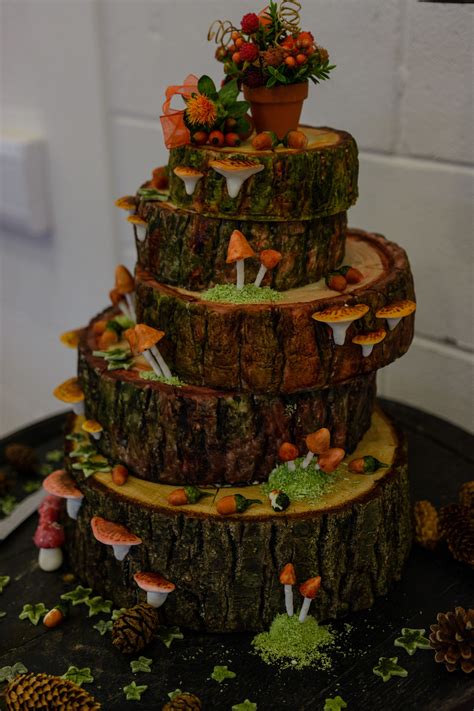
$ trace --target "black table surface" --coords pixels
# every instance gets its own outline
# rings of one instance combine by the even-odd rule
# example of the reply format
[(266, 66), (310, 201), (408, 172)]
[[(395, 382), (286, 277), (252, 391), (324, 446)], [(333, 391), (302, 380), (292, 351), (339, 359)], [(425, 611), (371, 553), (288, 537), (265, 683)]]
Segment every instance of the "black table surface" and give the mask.
[[(124, 656), (113, 648), (109, 633), (102, 637), (92, 626), (100, 619), (110, 619), (106, 614), (88, 618), (84, 605), (74, 607), (63, 625), (53, 630), (17, 619), (24, 603), (42, 602), (50, 609), (68, 588), (62, 578), (62, 572), (44, 573), (37, 567), (37, 552), (31, 540), (38, 518), (32, 515), (0, 547), (0, 575), (11, 575), (11, 581), (0, 597), (0, 610), (8, 614), (0, 620), (0, 668), (20, 661), (31, 671), (62, 675), (70, 665), (91, 668), (95, 682), (83, 686), (101, 702), (104, 709), (160, 709), (168, 699), (167, 694), (177, 688), (193, 692), (201, 698), (204, 709), (230, 710), (233, 705), (249, 699), (258, 705), (258, 711), (292, 709), (317, 711), (324, 708), (325, 699), (339, 695), (348, 703), (347, 709), (429, 711), (474, 709), (474, 678), (461, 672), (448, 673), (443, 664), (435, 664), (432, 650), (419, 650), (412, 656), (393, 644), (402, 627), (429, 629), (439, 611), (446, 611), (460, 605), (466, 608), (474, 604), (474, 579), (468, 567), (454, 561), (444, 547), (433, 553), (414, 545), (402, 580), (387, 596), (378, 599), (371, 610), (353, 614), (332, 625), (341, 632), (347, 622), (352, 626), (344, 652), (334, 652), (332, 668), (328, 671), (314, 669), (282, 671), (261, 661), (251, 650), (252, 634), (208, 635), (184, 631), (184, 639), (174, 642), (168, 649), (158, 640), (140, 654), (153, 659), (151, 673), (131, 674), (130, 661), (140, 655)], [(456, 500), (459, 485), (473, 478), (474, 450), (472, 437), (457, 427), (430, 415), (391, 401), (381, 401), (384, 408), (408, 434), (410, 474), (413, 500), (430, 499), (437, 507)], [(0, 466), (5, 445), (12, 441), (20, 441), (37, 448), (40, 454), (62, 445), (61, 434), (64, 414), (31, 425), (0, 442)], [(409, 674), (406, 678), (394, 677), (385, 683), (371, 671), (381, 656), (396, 657)], [(132, 681), (149, 686), (139, 702), (126, 701), (122, 688)], [(220, 684), (210, 678), (214, 665), (227, 665), (237, 676)]]

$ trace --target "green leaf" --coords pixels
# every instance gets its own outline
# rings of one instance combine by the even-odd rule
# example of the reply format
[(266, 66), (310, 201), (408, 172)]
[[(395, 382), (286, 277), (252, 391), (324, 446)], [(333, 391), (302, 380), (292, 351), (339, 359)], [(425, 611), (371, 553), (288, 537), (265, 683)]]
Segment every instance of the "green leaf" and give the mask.
[(0, 576), (0, 593), (2, 593), (5, 587), (9, 584), (11, 579), (10, 576)]
[(150, 189), (142, 188), (137, 191), (137, 193), (143, 201), (167, 201), (169, 198), (169, 194), (155, 189)]
[(52, 463), (57, 463), (62, 461), (64, 452), (60, 449), (54, 449), (47, 452), (45, 458), (47, 462)]
[(79, 669), (78, 667), (74, 666), (69, 666), (68, 670), (62, 676), (62, 678), (67, 679), (75, 683), (79, 686), (82, 686), (83, 683), (91, 683), (94, 681), (94, 677), (92, 676), (91, 669), (87, 667)]
[(61, 595), (60, 598), (63, 600), (69, 601), (73, 606), (81, 604), (85, 604), (89, 597), (92, 592), (92, 588), (85, 588), (79, 585), (74, 589)]
[(11, 666), (6, 666), (0, 669), (0, 682), (11, 681), (16, 675), (27, 673), (27, 668), (21, 662), (17, 662)]
[(141, 655), (138, 660), (134, 660), (130, 662), (131, 669), (134, 674), (141, 672), (151, 672), (151, 665), (153, 660), (151, 658), (147, 658)]
[(184, 636), (181, 632), (179, 627), (161, 627), (158, 629), (157, 636), (165, 645), (168, 649), (174, 640), (180, 640), (184, 638)]
[(235, 129), (238, 134), (244, 134), (248, 132), (250, 128), (250, 123), (246, 118), (242, 117), (237, 119), (237, 124)]
[(0, 619), (4, 618), (7, 614), (6, 612), (2, 611), (0, 611)]
[(113, 604), (111, 600), (105, 600), (100, 596), (94, 596), (96, 597), (89, 598), (84, 601), (86, 605), (89, 609), (89, 617), (91, 617), (102, 612), (106, 613), (110, 613)]
[(72, 458), (76, 458), (81, 457), (88, 460), (91, 456), (97, 455), (97, 451), (95, 447), (89, 444), (81, 445), (70, 452), (69, 457)]
[(257, 704), (252, 702), (248, 699), (245, 699), (244, 701), (231, 707), (232, 711), (256, 711), (257, 709)]
[(140, 700), (143, 693), (147, 690), (148, 686), (146, 685), (137, 685), (135, 681), (123, 688), (127, 700)]
[(212, 98), (216, 94), (217, 90), (213, 80), (207, 75), (204, 75), (199, 78), (198, 83), (198, 92)]
[(228, 109), (228, 115), (233, 118), (237, 119), (242, 117), (246, 115), (250, 109), (250, 105), (245, 101), (238, 101), (231, 105)]
[(8, 495), (0, 499), (0, 511), (6, 516), (10, 514), (15, 508), (17, 504), (16, 496)]
[(326, 698), (324, 707), (323, 711), (340, 711), (345, 708), (347, 708), (347, 703), (343, 700), (341, 696), (337, 696), (333, 698)]
[(398, 657), (389, 658), (385, 657), (380, 657), (377, 665), (373, 669), (373, 673), (381, 677), (385, 683), (387, 681), (393, 676), (404, 677), (408, 676), (408, 671), (397, 664), (398, 660)]
[(220, 683), (226, 679), (236, 678), (236, 673), (229, 670), (227, 666), (220, 666), (215, 666), (211, 675), (211, 678)]
[(22, 488), (25, 493), (32, 493), (40, 489), (42, 485), (41, 481), (35, 480), (29, 480), (24, 483)]
[(268, 67), (268, 70), (269, 74), (282, 83), (285, 84), (289, 83), (288, 78), (280, 71), (277, 68), (273, 67)]
[(76, 442), (80, 442), (87, 439), (87, 435), (85, 433), (81, 432), (77, 432), (66, 435), (65, 439), (71, 441)]
[(45, 615), (48, 611), (48, 608), (42, 603), (38, 603), (36, 604), (25, 604), (19, 616), (19, 619), (22, 620), (28, 619), (32, 624), (37, 625), (38, 623)]
[(111, 620), (101, 620), (93, 626), (93, 629), (96, 629), (100, 634), (102, 636), (111, 631), (113, 627), (113, 621)]
[(181, 695), (183, 693), (181, 689), (177, 688), (172, 692), (168, 692), (168, 696), (170, 700), (172, 700), (177, 696)]
[(426, 629), (401, 628), (402, 635), (394, 640), (394, 644), (395, 646), (404, 648), (407, 653), (411, 656), (415, 653), (417, 649), (430, 649), (429, 639), (424, 636)]
[(239, 93), (239, 89), (237, 79), (232, 79), (231, 81), (226, 83), (220, 90), (218, 94), (218, 98), (219, 102), (223, 107), (228, 108), (232, 106), (236, 100)]
[(126, 610), (126, 608), (119, 608), (121, 609), (117, 609), (113, 610), (111, 617), (112, 620), (114, 621), (118, 619)]

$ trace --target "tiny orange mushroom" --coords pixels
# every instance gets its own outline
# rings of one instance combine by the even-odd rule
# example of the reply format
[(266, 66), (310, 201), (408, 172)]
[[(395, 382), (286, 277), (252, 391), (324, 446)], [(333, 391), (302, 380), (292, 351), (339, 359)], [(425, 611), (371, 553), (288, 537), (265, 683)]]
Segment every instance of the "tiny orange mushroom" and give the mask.
[(285, 605), (286, 611), (289, 617), (292, 617), (294, 613), (293, 594), (292, 586), (297, 583), (295, 570), (293, 564), (287, 563), (281, 571), (279, 578), (280, 583), (284, 585), (285, 599)]
[(259, 287), (267, 271), (274, 269), (278, 265), (281, 260), (282, 256), (280, 252), (271, 249), (267, 249), (260, 252), (259, 257), (261, 264), (254, 283), (255, 287)]
[(249, 257), (254, 257), (255, 253), (242, 232), (238, 230), (234, 230), (231, 235), (228, 246), (226, 261), (228, 264), (232, 263), (236, 264), (237, 277), (236, 282), (237, 289), (243, 289), (245, 279), (244, 268), (244, 260)]

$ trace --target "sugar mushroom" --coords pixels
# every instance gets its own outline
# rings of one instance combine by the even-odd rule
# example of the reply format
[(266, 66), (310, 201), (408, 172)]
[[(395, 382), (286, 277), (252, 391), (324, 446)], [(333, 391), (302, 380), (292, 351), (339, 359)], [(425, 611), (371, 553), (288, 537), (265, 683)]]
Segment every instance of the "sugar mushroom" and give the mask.
[(230, 198), (236, 198), (245, 180), (264, 169), (264, 165), (260, 163), (247, 160), (225, 159), (219, 160), (212, 160), (209, 164), (215, 171), (226, 179), (227, 191)]
[(137, 205), (137, 198), (134, 196), (124, 196), (115, 200), (115, 206), (126, 211), (130, 213), (130, 214), (135, 212)]
[(161, 607), (165, 602), (169, 593), (173, 592), (175, 589), (175, 585), (156, 572), (138, 572), (134, 574), (134, 579), (139, 588), (143, 589), (147, 594), (147, 603), (155, 608)]
[(101, 543), (112, 546), (115, 558), (120, 561), (124, 559), (128, 553), (131, 546), (142, 544), (142, 539), (129, 531), (125, 526), (107, 520), (98, 516), (91, 518), (91, 526), (94, 537)]
[(285, 606), (288, 617), (292, 617), (294, 613), (293, 588), (297, 581), (294, 567), (292, 563), (287, 563), (282, 570), (279, 577), (280, 583), (284, 585), (285, 601)]
[(316, 596), (320, 588), (321, 582), (321, 576), (317, 576), (307, 580), (299, 586), (299, 592), (303, 595), (304, 599), (299, 616), (299, 622), (303, 623), (306, 618), (312, 601)]
[(191, 196), (194, 192), (198, 181), (202, 178), (204, 174), (200, 171), (192, 167), (186, 166), (178, 166), (173, 170), (174, 174), (178, 177), (184, 182), (186, 194)]
[(124, 295), (119, 292), (117, 288), (113, 288), (109, 293), (109, 297), (111, 302), (114, 307), (118, 307), (124, 316), (131, 320), (132, 320), (132, 315), (129, 310), (128, 306), (126, 304)]
[(401, 300), (403, 301), (396, 302), (379, 309), (376, 313), (376, 317), (386, 319), (390, 330), (392, 330), (398, 325), (402, 318), (412, 314), (416, 309), (416, 302), (409, 300)]
[(133, 354), (142, 354), (154, 371), (159, 377), (172, 378), (171, 372), (163, 357), (158, 349), (156, 344), (165, 336), (164, 332), (150, 327), (145, 324), (138, 324), (132, 329), (128, 329), (123, 333), (130, 345)]
[(356, 304), (352, 305), (347, 305), (331, 307), (319, 312), (315, 312), (312, 316), (313, 319), (319, 322), (325, 323), (331, 328), (335, 345), (344, 345), (346, 332), (352, 322), (361, 318), (369, 311), (369, 306), (362, 304)]
[(352, 343), (362, 346), (362, 353), (363, 357), (367, 357), (371, 355), (374, 346), (384, 340), (386, 336), (386, 331), (383, 329), (378, 329), (378, 330), (363, 334), (358, 334), (352, 339)]
[(60, 335), (60, 342), (64, 345), (70, 348), (75, 349), (78, 347), (80, 339), (85, 329), (76, 329), (65, 332)]
[(280, 262), (282, 257), (281, 253), (275, 250), (270, 249), (266, 249), (259, 253), (260, 267), (255, 280), (254, 285), (257, 287), (259, 287), (267, 271), (275, 268), (276, 265)]
[(226, 262), (227, 264), (236, 263), (236, 285), (237, 289), (243, 289), (245, 280), (244, 260), (249, 257), (254, 257), (255, 253), (248, 242), (243, 233), (238, 230), (234, 230), (230, 237), (227, 253)]
[(84, 421), (82, 425), (82, 430), (88, 434), (92, 435), (95, 440), (99, 440), (101, 437), (103, 431), (103, 427), (98, 421), (91, 419)]
[[(306, 436), (305, 441), (308, 448), (308, 452), (305, 457), (301, 465), (304, 470), (308, 467), (315, 455), (320, 455), (329, 449), (330, 445), (330, 431), (326, 428), (321, 428), (316, 431)], [(316, 469), (319, 469), (319, 463), (316, 464)]]
[(345, 451), (341, 448), (330, 448), (324, 452), (320, 455), (318, 461), (319, 467), (324, 473), (328, 474), (334, 472), (343, 460), (345, 456)]
[(62, 505), (62, 499), (54, 495), (47, 495), (42, 501), (37, 511), (39, 516), (40, 523), (49, 523), (56, 522), (59, 518)]
[(299, 454), (298, 448), (293, 444), (289, 442), (283, 442), (279, 449), (278, 453), (279, 457), (287, 466), (290, 471), (295, 471), (295, 461)]
[(66, 499), (66, 505), (68, 516), (76, 521), (83, 499), (83, 494), (76, 485), (74, 479), (63, 469), (52, 471), (43, 481), (43, 487), (48, 493), (58, 497)]
[(34, 543), (39, 550), (38, 562), (40, 569), (46, 572), (51, 572), (57, 570), (62, 564), (63, 560), (63, 556), (61, 548), (65, 541), (64, 530), (62, 526), (56, 522), (40, 521), (33, 538)]
[(120, 295), (125, 297), (128, 307), (130, 315), (133, 321), (136, 321), (134, 302), (135, 281), (129, 270), (123, 265), (117, 265), (115, 272), (115, 289)]
[(72, 377), (62, 383), (54, 389), (53, 394), (56, 398), (72, 406), (73, 411), (75, 415), (79, 416), (84, 414), (84, 393), (81, 388), (77, 377)]
[(135, 233), (138, 241), (143, 242), (146, 236), (147, 231), (148, 227), (148, 223), (142, 218), (138, 215), (130, 215), (127, 220), (135, 229)]

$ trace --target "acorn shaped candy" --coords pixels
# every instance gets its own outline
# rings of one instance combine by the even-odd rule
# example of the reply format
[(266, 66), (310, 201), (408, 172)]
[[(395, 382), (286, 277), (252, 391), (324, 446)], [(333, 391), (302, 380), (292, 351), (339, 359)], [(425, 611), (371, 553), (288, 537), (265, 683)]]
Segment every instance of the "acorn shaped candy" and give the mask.
[(196, 503), (203, 497), (211, 495), (202, 491), (194, 486), (186, 486), (186, 487), (177, 489), (171, 492), (168, 497), (168, 503), (173, 506), (177, 506)]
[(370, 455), (365, 456), (351, 461), (349, 465), (349, 469), (352, 473), (363, 474), (370, 474), (376, 472), (380, 468), (384, 467), (385, 468), (389, 466), (389, 465), (382, 462)]
[(289, 498), (287, 494), (280, 490), (272, 490), (269, 494), (269, 498), (272, 509), (276, 512), (281, 512), (287, 509), (291, 503)]
[(54, 628), (62, 624), (66, 616), (65, 606), (61, 605), (57, 605), (48, 611), (43, 620), (43, 624), (48, 628)]
[(249, 499), (239, 494), (235, 494), (233, 495), (229, 495), (222, 498), (218, 501), (216, 507), (219, 514), (224, 515), (238, 514), (245, 512), (248, 507), (255, 503), (262, 503), (261, 500)]

